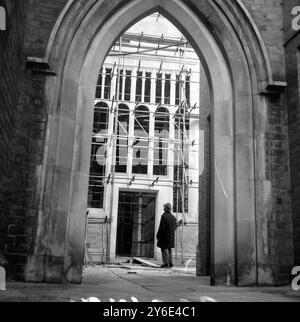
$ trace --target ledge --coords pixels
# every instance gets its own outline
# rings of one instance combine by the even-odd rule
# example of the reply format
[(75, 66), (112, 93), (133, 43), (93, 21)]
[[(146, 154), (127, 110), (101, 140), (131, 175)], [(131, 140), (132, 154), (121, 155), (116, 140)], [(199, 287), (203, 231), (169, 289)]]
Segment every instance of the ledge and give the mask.
[(260, 95), (279, 95), (283, 93), (286, 89), (288, 85), (287, 82), (278, 81), (274, 81), (267, 84), (265, 83), (264, 82), (261, 86)]
[(53, 71), (52, 71), (48, 62), (40, 58), (34, 57), (27, 57), (26, 64), (26, 68), (27, 70), (31, 70), (33, 74), (37, 74), (49, 76), (57, 76), (57, 74)]

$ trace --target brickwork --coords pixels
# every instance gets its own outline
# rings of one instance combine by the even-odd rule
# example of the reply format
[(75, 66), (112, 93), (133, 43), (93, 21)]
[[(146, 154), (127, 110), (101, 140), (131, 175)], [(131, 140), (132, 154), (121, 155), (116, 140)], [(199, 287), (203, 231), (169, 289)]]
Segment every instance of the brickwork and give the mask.
[[(15, 159), (14, 152), (14, 142), (16, 135), (16, 126), (17, 103), (20, 92), (19, 87), (20, 76), (24, 68), (24, 57), (22, 53), (25, 25), (26, 1), (20, 0), (13, 0), (9, 1), (0, 1), (0, 5), (6, 9), (7, 17), (7, 31), (0, 31), (0, 106), (1, 110), (0, 119), (0, 213), (0, 250), (4, 253), (18, 253), (18, 262), (25, 262), (26, 258), (21, 257), (25, 250), (23, 246), (26, 244), (26, 240), (24, 226), (18, 224), (23, 224), (22, 214), (18, 213), (17, 206), (15, 202), (16, 195), (14, 189), (14, 163)], [(6, 256), (10, 260), (11, 256)]]
[[(269, 260), (273, 270), (275, 279), (278, 284), (284, 284), (289, 281), (290, 271), (292, 264), (292, 222), (290, 194), (289, 145), (286, 102), (284, 93), (268, 97), (267, 110), (267, 124), (265, 148), (266, 150), (266, 180), (271, 181), (272, 189), (272, 205), (269, 210), (268, 217), (268, 248)], [(269, 56), (273, 73), (274, 81), (286, 82), (285, 69), (285, 55), (283, 45), (284, 41), (282, 0), (276, 0), (254, 1), (247, 0), (243, 0), (258, 28)]]
[(279, 81), (285, 81), (284, 57), (283, 38), (283, 34), (282, 30), (283, 26), (283, 21), (282, 2), (287, 2), (289, 1), (275, 0), (260, 0), (256, 1), (250, 0), (243, 0), (243, 2), (257, 26), (263, 40), (269, 56), (273, 73), (274, 75), (274, 80)]
[(9, 179), (1, 176), (1, 184), (7, 187), (3, 190), (6, 198), (3, 204), (4, 208), (1, 212), (3, 239), (2, 246), (5, 250), (5, 255), (9, 262), (9, 273), (16, 278), (23, 279), (24, 268), (28, 257), (33, 251), (35, 234), (37, 229), (37, 211), (39, 202), (36, 198), (39, 187), (38, 181), (44, 152), (47, 117), (44, 100), (45, 75), (33, 74), (31, 70), (26, 68), (26, 57), (43, 57), (53, 27), (66, 1), (31, 1), (30, 10), (27, 11), (25, 5), (29, 1), (12, 1), (16, 4), (10, 4), (11, 16), (8, 33), (0, 35), (7, 38), (0, 44), (5, 46), (3, 53), (3, 59), (0, 60), (1, 68), (4, 72), (5, 77), (0, 79), (3, 83), (4, 88), (1, 92), (8, 115), (2, 115), (5, 126), (0, 127), (4, 131), (1, 143), (6, 145), (1, 147), (4, 152), (1, 156), (6, 158), (6, 162), (0, 162), (4, 165), (3, 172), (9, 174)]
[(300, 33), (292, 29), (292, 20), (296, 17), (292, 15), (292, 10), (295, 6), (299, 6), (299, 1), (295, 0), (284, 1), (284, 20), (285, 42), (286, 64), (286, 68), (288, 87), (287, 91), (288, 111), (288, 120), (290, 140), (290, 156), (291, 174), (292, 188), (291, 192), (292, 198), (293, 223), (294, 241), (294, 265), (300, 265), (300, 165), (299, 161), (300, 153), (300, 86), (300, 55), (299, 51), (300, 41)]
[(293, 264), (293, 255), (292, 251), (293, 247), (291, 204), (289, 191), (290, 183), (289, 154), (289, 145), (287, 119), (287, 114), (284, 95), (280, 95), (269, 98), (268, 111), (268, 130), (266, 134), (266, 179), (271, 181), (272, 185), (273, 198), (272, 202), (273, 206), (269, 209), (268, 220), (268, 252), (271, 265), (272, 265), (276, 280), (279, 285), (288, 283), (291, 271), (290, 270)]

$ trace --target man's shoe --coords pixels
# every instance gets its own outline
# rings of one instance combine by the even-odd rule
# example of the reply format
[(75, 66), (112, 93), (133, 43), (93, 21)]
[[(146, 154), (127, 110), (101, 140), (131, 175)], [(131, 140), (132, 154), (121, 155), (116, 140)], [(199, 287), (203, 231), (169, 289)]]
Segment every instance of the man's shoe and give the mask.
[(173, 264), (169, 264), (169, 268), (173, 268), (175, 266)]
[(168, 268), (170, 266), (168, 264), (164, 264), (160, 267), (163, 268)]

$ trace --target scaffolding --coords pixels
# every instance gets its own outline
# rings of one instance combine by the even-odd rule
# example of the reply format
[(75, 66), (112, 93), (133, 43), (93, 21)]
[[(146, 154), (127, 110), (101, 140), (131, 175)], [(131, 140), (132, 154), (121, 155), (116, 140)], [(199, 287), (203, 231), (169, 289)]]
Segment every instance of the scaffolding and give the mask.
[[(126, 184), (128, 188), (134, 184), (149, 190), (162, 186), (173, 187), (174, 209), (178, 221), (181, 215), (183, 223), (187, 224), (188, 202), (189, 190), (198, 188), (198, 182), (190, 179), (189, 172), (197, 169), (190, 166), (189, 157), (191, 152), (195, 153), (199, 152), (199, 144), (189, 135), (191, 119), (199, 119), (200, 111), (196, 104), (192, 106), (187, 96), (188, 90), (192, 84), (199, 84), (200, 81), (192, 81), (190, 76), (193, 72), (187, 65), (187, 50), (190, 43), (183, 37), (176, 42), (163, 46), (165, 38), (162, 34), (155, 48), (143, 48), (142, 44), (145, 36), (142, 32), (138, 39), (137, 52), (126, 52), (123, 47), (123, 36), (116, 43), (108, 57), (116, 57), (115, 63), (106, 63), (100, 73), (96, 92), (93, 143), (91, 159), (90, 190), (99, 191), (98, 195), (106, 193), (107, 199), (102, 197), (101, 203), (105, 204), (107, 235), (110, 239), (110, 232), (115, 194), (114, 189), (116, 184)], [(158, 53), (166, 50), (175, 52), (174, 57), (178, 55), (179, 68), (175, 70), (164, 70), (165, 56)], [(149, 75), (143, 67), (143, 55), (151, 53), (157, 58), (162, 58), (159, 68), (152, 68), (153, 72)], [(181, 259), (182, 265), (184, 260), (183, 251), (183, 241), (184, 225), (177, 230), (176, 247), (176, 260)], [(125, 63), (126, 56), (141, 55), (138, 66)], [(149, 83), (152, 92), (153, 81), (155, 85), (155, 100), (151, 99), (151, 94), (146, 95), (146, 81), (149, 89)], [(174, 138), (170, 139), (170, 118), (174, 123), (175, 129)], [(166, 169), (173, 170), (173, 180), (166, 178)], [(167, 157), (170, 151), (174, 154), (174, 163), (170, 164)], [(107, 242), (106, 261), (109, 262), (109, 248), (110, 242), (108, 238)], [(171, 99), (171, 88), (175, 86), (175, 98)], [(176, 73), (175, 79), (170, 76), (167, 80), (166, 73)], [(139, 86), (132, 91), (132, 85), (135, 81)], [(127, 74), (127, 69), (135, 69), (135, 73)], [(149, 167), (153, 167), (150, 172), (154, 180), (148, 177)], [(133, 119), (133, 131), (130, 127), (130, 119)], [(170, 88), (170, 93), (166, 91), (166, 82)], [(138, 174), (145, 174), (145, 178), (140, 178)], [(130, 178), (126, 178), (126, 173), (131, 173)], [(154, 134), (150, 130), (154, 123)], [(131, 155), (131, 164), (127, 161)], [(160, 93), (156, 92), (160, 85)], [(152, 60), (147, 56), (146, 61)], [(129, 104), (135, 108), (128, 108)], [(152, 107), (150, 111), (146, 106)], [(127, 169), (130, 164), (132, 169)], [(180, 243), (180, 255), (178, 248)]]

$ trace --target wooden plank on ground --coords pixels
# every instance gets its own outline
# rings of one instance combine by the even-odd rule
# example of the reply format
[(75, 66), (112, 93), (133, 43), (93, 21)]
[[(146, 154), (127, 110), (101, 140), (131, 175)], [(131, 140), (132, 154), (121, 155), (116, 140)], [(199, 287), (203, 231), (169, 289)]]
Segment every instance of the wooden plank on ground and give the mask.
[(142, 265), (154, 268), (160, 268), (160, 266), (156, 264), (146, 260), (139, 258), (133, 258), (133, 263), (138, 263)]

